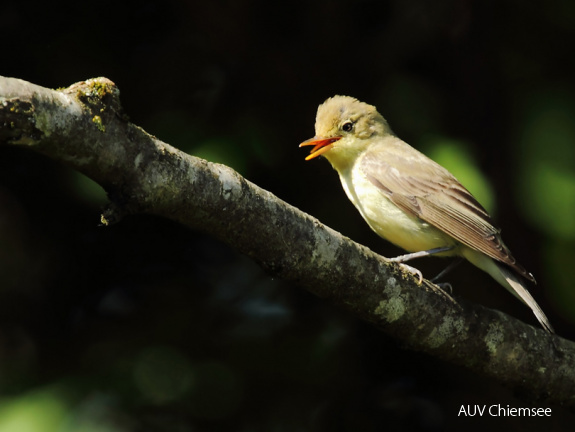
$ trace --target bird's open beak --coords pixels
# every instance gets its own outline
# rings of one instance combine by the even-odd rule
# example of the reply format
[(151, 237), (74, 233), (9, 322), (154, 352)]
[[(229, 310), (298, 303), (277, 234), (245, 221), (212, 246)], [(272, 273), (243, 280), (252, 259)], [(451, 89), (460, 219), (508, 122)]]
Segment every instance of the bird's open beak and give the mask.
[(301, 143), (299, 147), (314, 145), (310, 153), (305, 159), (307, 161), (319, 156), (332, 148), (334, 143), (343, 137), (339, 136), (329, 138), (317, 137), (317, 136), (312, 138)]

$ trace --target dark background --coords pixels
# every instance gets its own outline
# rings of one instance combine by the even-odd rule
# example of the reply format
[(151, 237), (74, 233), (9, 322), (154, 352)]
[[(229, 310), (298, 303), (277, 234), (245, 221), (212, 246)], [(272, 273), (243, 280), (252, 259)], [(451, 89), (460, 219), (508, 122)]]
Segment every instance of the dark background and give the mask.
[[(377, 106), (399, 136), (449, 168), (494, 214), (513, 253), (539, 280), (531, 291), (562, 337), (575, 336), (575, 265), (575, 3), (565, 0), (534, 3), (515, 1), (292, 1), (284, 4), (258, 0), (231, 1), (51, 2), (11, 2), (0, 7), (2, 51), (0, 74), (55, 88), (102, 75), (118, 84), (130, 120), (161, 139), (189, 153), (232, 166), (250, 180), (357, 241), (388, 257), (401, 253), (372, 233), (345, 196), (335, 172), (325, 160), (303, 161), (307, 151), (296, 146), (312, 135), (317, 105), (333, 94), (350, 95)], [(561, 430), (573, 426), (574, 416), (553, 405), (551, 418), (458, 417), (462, 405), (546, 406), (517, 396), (494, 382), (411, 350), (300, 289), (269, 276), (249, 260), (208, 236), (152, 216), (132, 216), (109, 228), (98, 227), (106, 193), (89, 180), (41, 156), (17, 148), (0, 147), (0, 430), (13, 432), (244, 431), (310, 431), (483, 430), (488, 427), (516, 430)], [(449, 277), (456, 297), (464, 297), (538, 325), (530, 311), (479, 270), (465, 263)], [(430, 258), (416, 264), (430, 278), (447, 263)]]

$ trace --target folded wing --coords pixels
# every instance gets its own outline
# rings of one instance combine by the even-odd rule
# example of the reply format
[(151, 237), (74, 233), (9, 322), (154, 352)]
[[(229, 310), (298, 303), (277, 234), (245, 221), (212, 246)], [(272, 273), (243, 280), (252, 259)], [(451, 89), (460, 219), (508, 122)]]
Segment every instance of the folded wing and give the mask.
[[(366, 151), (359, 163), (363, 172), (371, 183), (378, 187), (380, 191), (402, 210), (417, 217), (448, 234), (461, 243), (509, 266), (530, 281), (535, 282), (533, 276), (517, 263), (510, 251), (502, 241), (499, 229), (495, 227), (489, 215), (471, 194), (449, 172), (439, 165), (431, 161), (427, 157), (411, 148), (410, 157), (398, 156), (396, 152), (387, 152), (384, 146), (377, 146)], [(408, 145), (396, 142), (395, 145)]]

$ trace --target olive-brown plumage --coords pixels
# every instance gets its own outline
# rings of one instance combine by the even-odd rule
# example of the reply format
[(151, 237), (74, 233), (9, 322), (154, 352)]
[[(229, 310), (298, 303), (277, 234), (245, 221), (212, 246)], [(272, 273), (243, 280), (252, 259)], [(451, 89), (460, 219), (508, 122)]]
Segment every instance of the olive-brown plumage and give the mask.
[(316, 136), (301, 145), (315, 145), (306, 160), (323, 155), (338, 172), (347, 195), (369, 225), (377, 234), (409, 252), (416, 252), (440, 249), (440, 256), (461, 256), (488, 273), (513, 294), (530, 307), (544, 328), (552, 333), (553, 329), (545, 315), (525, 287), (525, 279), (535, 283), (535, 278), (517, 262), (501, 239), (500, 231), (495, 225), (486, 211), (460, 182), (444, 168), (407, 144), (394, 135), (386, 121), (374, 107), (347, 96), (336, 96), (325, 101), (318, 109), (315, 128)]

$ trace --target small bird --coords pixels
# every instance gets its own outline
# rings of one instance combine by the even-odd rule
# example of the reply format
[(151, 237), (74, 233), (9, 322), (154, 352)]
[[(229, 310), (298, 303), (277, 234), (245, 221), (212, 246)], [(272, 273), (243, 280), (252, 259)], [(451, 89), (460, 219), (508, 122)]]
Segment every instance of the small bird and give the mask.
[(393, 259), (401, 263), (417, 257), (432, 255), (462, 257), (487, 273), (529, 307), (545, 330), (555, 333), (544, 313), (525, 287), (527, 280), (535, 283), (534, 276), (518, 263), (502, 240), (500, 233), (487, 212), (471, 194), (450, 172), (397, 137), (375, 107), (348, 96), (335, 96), (328, 99), (318, 108), (315, 126), (315, 136), (299, 145), (313, 147), (306, 161), (323, 155), (338, 173), (346, 194), (371, 228), (380, 236), (410, 253)]

